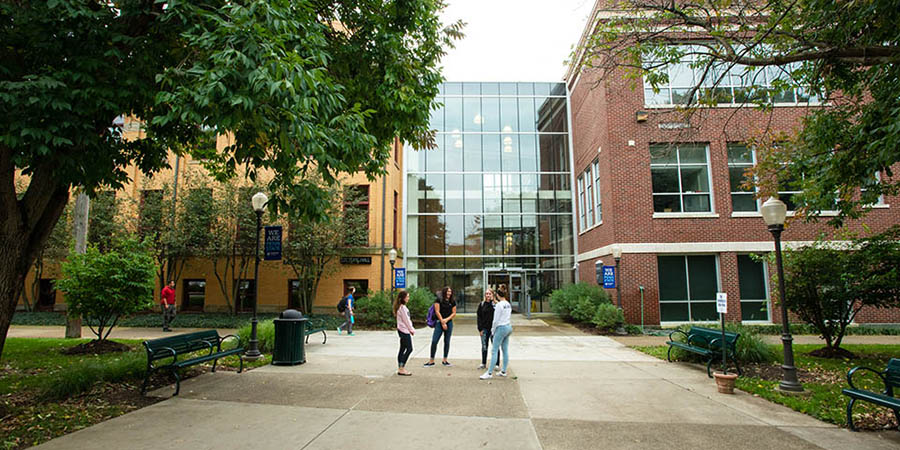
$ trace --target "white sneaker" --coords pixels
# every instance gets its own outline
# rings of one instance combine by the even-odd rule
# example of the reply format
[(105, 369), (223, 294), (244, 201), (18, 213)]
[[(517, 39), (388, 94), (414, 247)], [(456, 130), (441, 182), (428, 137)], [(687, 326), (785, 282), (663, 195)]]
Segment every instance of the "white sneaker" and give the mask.
[(478, 366), (477, 369), (486, 369), (486, 365), (484, 364), (482, 364)]
[(480, 376), (480, 379), (483, 380), (491, 379), (492, 377), (492, 373), (490, 372), (485, 372), (484, 374)]
[(500, 371), (498, 375), (502, 377), (506, 377), (507, 376), (507, 372), (503, 371)]

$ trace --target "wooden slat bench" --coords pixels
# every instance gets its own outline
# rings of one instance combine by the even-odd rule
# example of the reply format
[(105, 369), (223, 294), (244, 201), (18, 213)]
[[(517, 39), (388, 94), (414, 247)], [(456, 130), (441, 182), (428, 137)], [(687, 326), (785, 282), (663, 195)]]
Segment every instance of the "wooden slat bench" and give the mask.
[[(707, 374), (711, 379), (711, 365), (717, 358), (721, 360), (722, 356), (722, 331), (718, 330), (698, 327), (691, 327), (688, 332), (677, 330), (672, 331), (669, 335), (669, 341), (666, 342), (669, 347), (667, 354), (667, 360), (671, 362), (671, 353), (673, 348), (679, 348), (694, 353), (698, 354), (707, 358)], [(725, 346), (727, 358), (733, 362), (740, 376), (742, 371), (736, 359), (736, 343), (741, 335), (737, 333), (725, 332)], [(673, 336), (679, 334), (686, 336), (684, 342), (674, 340)]]
[[(206, 362), (213, 361), (212, 372), (215, 372), (217, 360), (230, 355), (238, 355), (240, 360), (239, 374), (242, 370), (243, 366), (242, 354), (245, 349), (239, 348), (222, 351), (222, 342), (230, 338), (238, 338), (232, 335), (221, 337), (215, 329), (197, 332), (181, 334), (168, 337), (144, 341), (143, 344), (147, 352), (147, 373), (143, 382), (141, 393), (145, 394), (149, 378), (153, 372), (161, 370), (168, 370), (176, 377), (176, 390), (174, 395), (178, 395), (180, 388), (180, 382), (179, 369)], [(192, 353), (206, 351), (198, 355), (191, 355)], [(190, 355), (188, 359), (183, 359), (186, 355)]]
[[(856, 431), (852, 419), (852, 408), (856, 400), (866, 401), (874, 404), (892, 409), (900, 425), (900, 399), (894, 396), (894, 388), (900, 388), (900, 359), (893, 358), (889, 360), (885, 371), (878, 371), (869, 367), (861, 366), (855, 367), (848, 372), (847, 377), (850, 388), (844, 388), (841, 392), (851, 398), (847, 408), (847, 422), (849, 427), (852, 431)], [(884, 386), (884, 390), (880, 393), (858, 388), (856, 386), (853, 381), (853, 375), (860, 371), (869, 371), (879, 376)]]

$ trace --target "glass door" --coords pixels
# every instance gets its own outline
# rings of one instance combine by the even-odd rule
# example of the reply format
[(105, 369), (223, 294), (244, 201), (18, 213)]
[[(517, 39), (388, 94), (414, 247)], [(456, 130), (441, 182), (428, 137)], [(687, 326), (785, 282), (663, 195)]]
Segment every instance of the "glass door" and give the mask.
[(521, 270), (502, 270), (498, 271), (486, 271), (485, 279), (487, 280), (486, 286), (494, 291), (498, 291), (501, 285), (505, 285), (509, 296), (508, 300), (511, 304), (514, 313), (527, 313), (530, 317), (529, 296), (527, 290), (527, 276), (525, 271)]

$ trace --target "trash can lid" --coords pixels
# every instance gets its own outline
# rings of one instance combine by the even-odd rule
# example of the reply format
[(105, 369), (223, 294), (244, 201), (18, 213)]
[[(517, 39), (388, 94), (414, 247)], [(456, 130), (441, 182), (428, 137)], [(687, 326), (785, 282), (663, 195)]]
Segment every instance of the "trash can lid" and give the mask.
[(303, 318), (303, 314), (301, 312), (294, 309), (288, 309), (279, 314), (279, 318), (282, 319), (301, 319)]

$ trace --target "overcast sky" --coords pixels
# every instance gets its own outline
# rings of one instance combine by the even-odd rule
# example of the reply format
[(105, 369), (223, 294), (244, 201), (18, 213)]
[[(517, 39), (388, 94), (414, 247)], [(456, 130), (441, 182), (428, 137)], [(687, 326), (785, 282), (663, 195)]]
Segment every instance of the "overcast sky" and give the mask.
[(444, 76), (449, 81), (561, 81), (567, 69), (564, 63), (582, 32), (595, 0), (447, 0), (449, 4), (443, 15), (445, 24), (460, 19), (467, 23), (463, 31), (466, 36), (443, 58)]

